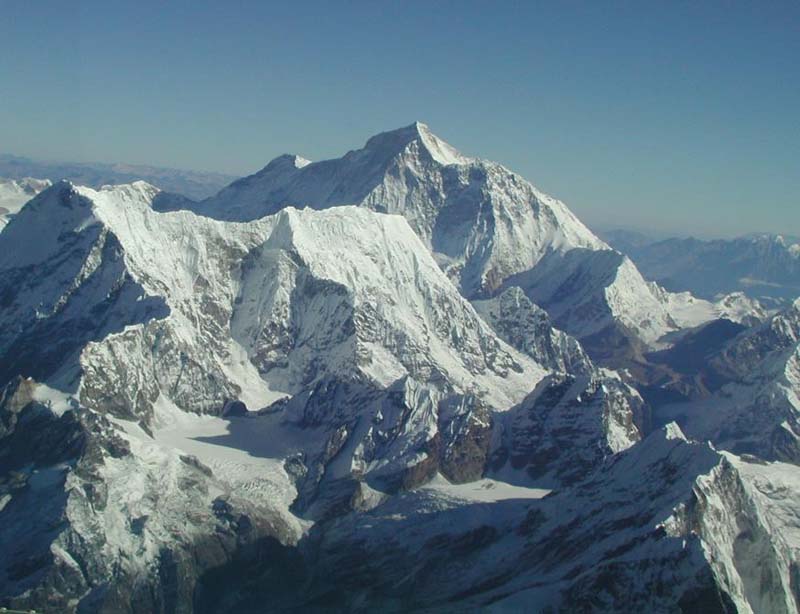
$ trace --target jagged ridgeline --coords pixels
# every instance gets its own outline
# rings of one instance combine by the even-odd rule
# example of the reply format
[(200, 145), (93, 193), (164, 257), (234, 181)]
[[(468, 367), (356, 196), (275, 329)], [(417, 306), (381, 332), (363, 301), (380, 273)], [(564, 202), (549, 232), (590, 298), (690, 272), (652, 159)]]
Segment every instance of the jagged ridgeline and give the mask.
[[(0, 606), (61, 612), (464, 611), (796, 611), (797, 473), (797, 385), (797, 325), (790, 312), (767, 318), (734, 298), (714, 303), (667, 291), (643, 279), (632, 262), (600, 241), (563, 205), (500, 165), (463, 156), (419, 123), (375, 137), (338, 160), (311, 163), (296, 156), (281, 156), (256, 175), (235, 182), (210, 199), (196, 203), (141, 182), (98, 189), (57, 182), (17, 210), (0, 237)], [(709, 338), (693, 328), (723, 316), (738, 320), (730, 340), (714, 349), (714, 403), (735, 388), (743, 391), (732, 421), (685, 420), (686, 432), (670, 421), (701, 406), (696, 398), (655, 412), (638, 391), (635, 371), (611, 371), (656, 353), (664, 371), (689, 341)], [(768, 397), (776, 409), (757, 424), (745, 418)], [(779, 351), (762, 350), (779, 338)]]

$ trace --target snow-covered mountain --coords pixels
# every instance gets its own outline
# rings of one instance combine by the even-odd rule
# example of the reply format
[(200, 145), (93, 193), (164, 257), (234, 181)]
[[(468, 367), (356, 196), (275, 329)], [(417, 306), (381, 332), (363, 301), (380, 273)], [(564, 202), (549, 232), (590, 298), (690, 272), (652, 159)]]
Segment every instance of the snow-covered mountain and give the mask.
[(612, 234), (608, 237), (613, 247), (630, 256), (647, 279), (653, 280), (671, 291), (689, 291), (700, 297), (712, 299), (719, 294), (743, 292), (752, 297), (764, 297), (783, 300), (792, 300), (800, 295), (800, 242), (788, 236), (759, 234), (732, 239), (703, 240), (691, 238), (632, 243), (623, 236)]
[[(640, 436), (635, 423), (636, 393), (623, 387), (607, 402), (578, 343), (540, 323), (538, 327), (555, 341), (546, 352), (519, 351), (501, 339), (450, 282), (404, 218), (347, 206), (323, 211), (287, 209), (248, 224), (217, 221), (188, 212), (157, 213), (151, 206), (159, 191), (143, 182), (97, 190), (60, 182), (33, 199), (0, 236), (0, 377), (6, 414), (0, 456), (4, 455), (3, 509), (13, 530), (0, 594), (15, 594), (24, 604), (112, 603), (135, 583), (144, 582), (150, 592), (134, 609), (152, 607), (168, 589), (147, 579), (154, 568), (165, 574), (164, 552), (187, 559), (169, 563), (193, 578), (217, 559), (200, 564), (189, 561), (233, 505), (260, 527), (244, 540), (275, 536), (285, 546), (299, 539), (303, 517), (318, 521), (350, 509), (367, 508), (395, 492), (418, 486), (442, 474), (455, 483), (479, 479), (505, 455), (517, 470), (528, 462), (557, 485), (569, 469), (589, 469), (596, 458), (632, 446)], [(590, 455), (566, 452), (546, 462), (530, 460), (503, 433), (521, 411), (529, 422), (550, 411), (549, 425), (572, 425)], [(40, 513), (67, 518), (62, 528), (35, 536), (36, 544), (18, 538), (46, 517), (30, 515), (30, 494), (50, 501)], [(559, 392), (565, 401), (554, 410), (543, 400), (563, 385), (563, 366), (586, 362), (582, 380)], [(24, 568), (23, 559), (40, 550), (51, 554)], [(168, 535), (186, 522), (191, 529), (175, 540)], [(141, 549), (148, 553), (136, 563), (120, 562)], [(65, 439), (64, 446), (46, 449), (52, 439)], [(111, 554), (97, 545), (104, 539), (113, 544)], [(208, 513), (187, 518), (193, 506)], [(115, 494), (136, 483), (129, 497)], [(583, 400), (581, 390), (595, 390)]]
[(742, 332), (705, 359), (710, 376), (718, 387), (710, 397), (660, 408), (659, 413), (666, 419), (678, 419), (690, 435), (699, 439), (712, 441), (718, 446), (740, 454), (747, 453), (771, 460), (778, 460), (800, 464), (800, 298), (788, 308), (772, 317), (762, 324)]
[(23, 205), (39, 193), (51, 185), (51, 181), (26, 177), (18, 180), (10, 179), (0, 179), (0, 232), (5, 227), (11, 216), (17, 213)]
[[(157, 214), (149, 206), (158, 191), (144, 182), (96, 191), (62, 182), (35, 199), (4, 232), (0, 266), (8, 302), (3, 314), (2, 350), (19, 347), (7, 371), (31, 361), (32, 375), (73, 383), (77, 373), (90, 374), (95, 361), (144, 352), (149, 363), (173, 358), (184, 380), (168, 387), (177, 402), (185, 392), (184, 408), (203, 413), (213, 401), (236, 390), (230, 386), (244, 360), (252, 365), (255, 388), (246, 391), (248, 404), (257, 408), (327, 377), (362, 377), (383, 386), (407, 375), (480, 396), (502, 409), (522, 398), (546, 370), (498, 339), (465, 299), (456, 292), (402, 217), (379, 215), (352, 207), (322, 212), (287, 210), (247, 225), (218, 222), (186, 212)], [(61, 337), (59, 348), (43, 348), (29, 338), (69, 322), (74, 337)], [(120, 399), (130, 414), (142, 415), (143, 400)], [(142, 379), (153, 370), (153, 364), (134, 365), (127, 361), (125, 379), (132, 379), (131, 367), (140, 367)], [(67, 364), (61, 363), (72, 341), (83, 354)], [(198, 391), (196, 378), (206, 379), (212, 372), (214, 381)], [(105, 365), (101, 376), (111, 388), (114, 376)], [(33, 266), (44, 273), (31, 278), (28, 273)], [(96, 393), (84, 384), (83, 395)], [(36, 361), (25, 357), (35, 351)], [(148, 396), (157, 396), (157, 385)]]
[[(797, 416), (800, 304), (771, 317), (742, 295), (713, 303), (647, 283), (628, 259), (599, 242), (566, 208), (498, 165), (467, 158), (417, 124), (370, 140), (364, 149), (323, 164), (286, 156), (202, 204), (180, 203), (210, 215), (157, 209), (178, 201), (145, 182), (95, 189), (59, 182), (32, 199), (0, 234), (0, 606), (62, 612), (261, 612), (267, 603), (276, 611), (672, 611), (796, 612), (799, 533), (795, 510), (800, 490)], [(653, 345), (671, 331), (676, 352), (705, 337), (697, 325), (724, 315), (738, 320), (707, 325), (733, 327), (706, 360), (719, 378), (713, 414), (694, 402), (652, 414), (630, 375), (597, 366), (579, 340)], [(652, 422), (680, 419), (690, 436), (718, 446), (689, 440), (675, 423), (653, 431)], [(299, 209), (286, 201), (299, 195), (315, 206)]]
[(375, 211), (402, 215), (434, 255), (438, 263), (468, 299), (489, 298), (511, 284), (522, 288), (528, 297), (549, 312), (557, 326), (583, 340), (590, 352), (604, 358), (611, 337), (619, 347), (628, 343), (650, 345), (682, 325), (673, 318), (661, 291), (645, 281), (628, 258), (612, 250), (576, 218), (565, 204), (541, 192), (523, 178), (496, 163), (465, 156), (433, 134), (425, 124), (418, 123), (370, 138), (362, 149), (351, 151), (338, 159), (312, 163), (296, 155), (280, 156), (254, 175), (236, 181), (216, 195), (199, 203), (157, 203), (161, 208), (187, 208), (216, 219), (246, 221), (269, 215), (288, 206), (306, 206), (317, 209), (353, 204)]

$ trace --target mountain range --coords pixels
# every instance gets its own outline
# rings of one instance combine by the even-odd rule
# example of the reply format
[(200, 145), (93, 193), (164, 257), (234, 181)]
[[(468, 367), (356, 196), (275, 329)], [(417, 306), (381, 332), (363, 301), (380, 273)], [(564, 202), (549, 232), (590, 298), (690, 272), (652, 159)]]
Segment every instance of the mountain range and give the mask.
[(322, 163), (287, 154), (202, 201), (168, 192), (143, 181), (99, 188), (58, 180), (16, 210), (0, 237), (0, 606), (70, 612), (609, 611), (794, 612), (798, 610), (800, 411), (800, 302), (770, 311), (741, 293), (707, 300), (646, 281), (633, 261), (597, 237), (562, 204), (499, 164), (465, 156), (418, 123), (370, 138), (363, 148)]
[(630, 260), (599, 239), (561, 202), (541, 192), (522, 177), (496, 163), (468, 157), (434, 135), (425, 124), (418, 123), (370, 138), (362, 149), (348, 152), (342, 158), (312, 163), (298, 155), (282, 154), (256, 174), (238, 180), (215, 195), (198, 203), (165, 195), (154, 204), (158, 210), (187, 209), (216, 219), (246, 222), (274, 213), (289, 205), (319, 210), (350, 203), (376, 212), (402, 215), (432, 253), (436, 261), (465, 297), (471, 300), (486, 298), (509, 287), (521, 287), (530, 300), (549, 312), (556, 326), (580, 339), (591, 355), (612, 359), (634, 353), (655, 344), (668, 333), (711, 319), (717, 312), (711, 303), (669, 293), (646, 281)]
[(718, 295), (742, 292), (749, 296), (771, 302), (786, 303), (800, 295), (800, 239), (783, 235), (755, 234), (732, 239), (703, 240), (694, 238), (673, 238), (655, 241), (643, 235), (624, 231), (613, 231), (603, 234), (610, 245), (631, 257), (644, 276), (672, 291), (688, 291), (697, 296), (712, 300)]
[(190, 198), (204, 198), (213, 194), (236, 178), (223, 173), (185, 170), (133, 164), (90, 162), (56, 162), (36, 160), (25, 157), (8, 154), (0, 154), (0, 177), (15, 180), (20, 180), (33, 177), (53, 182), (65, 179), (81, 185), (98, 188), (104, 185), (119, 184), (142, 180), (147, 181), (163, 190), (185, 195)]

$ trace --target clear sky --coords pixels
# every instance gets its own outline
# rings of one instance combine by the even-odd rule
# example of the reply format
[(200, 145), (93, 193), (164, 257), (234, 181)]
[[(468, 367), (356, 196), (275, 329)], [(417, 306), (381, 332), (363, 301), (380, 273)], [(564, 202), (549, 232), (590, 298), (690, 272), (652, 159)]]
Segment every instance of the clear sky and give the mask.
[(269, 2), (0, 0), (0, 152), (66, 161), (121, 161), (244, 174), (255, 171), (279, 153), (293, 152), (318, 161), (360, 146), (372, 134), (422, 120), (437, 134), (467, 154), (500, 161), (565, 202), (590, 225), (656, 228), (669, 232), (722, 235), (760, 230), (800, 235), (800, 1), (755, 2), (521, 2), (461, 1)]

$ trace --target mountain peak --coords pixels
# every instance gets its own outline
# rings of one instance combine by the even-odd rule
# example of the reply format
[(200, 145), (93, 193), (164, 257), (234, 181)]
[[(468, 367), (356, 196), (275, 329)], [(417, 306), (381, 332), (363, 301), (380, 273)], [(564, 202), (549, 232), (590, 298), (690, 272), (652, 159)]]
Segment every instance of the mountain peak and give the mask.
[(299, 169), (304, 167), (311, 163), (311, 161), (295, 154), (284, 153), (271, 160), (263, 170), (265, 171), (274, 170), (280, 168), (290, 168)]
[(381, 133), (370, 138), (365, 145), (364, 150), (375, 153), (379, 152), (392, 156), (396, 155), (413, 143), (417, 143), (421, 150), (425, 151), (435, 161), (442, 165), (461, 164), (467, 163), (471, 160), (464, 156), (452, 146), (433, 134), (425, 123), (416, 121), (409, 125), (395, 130)]

